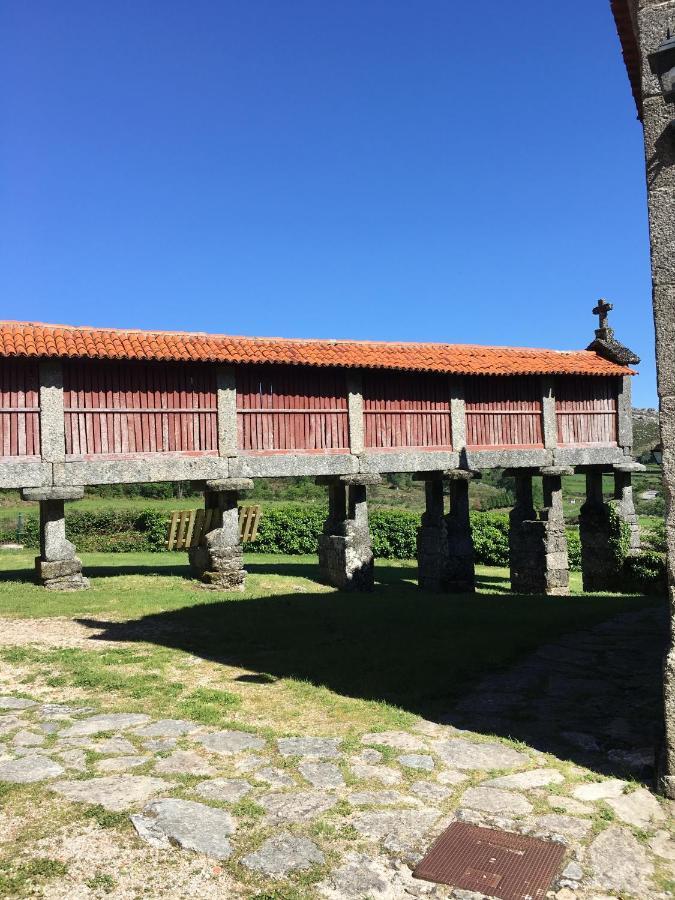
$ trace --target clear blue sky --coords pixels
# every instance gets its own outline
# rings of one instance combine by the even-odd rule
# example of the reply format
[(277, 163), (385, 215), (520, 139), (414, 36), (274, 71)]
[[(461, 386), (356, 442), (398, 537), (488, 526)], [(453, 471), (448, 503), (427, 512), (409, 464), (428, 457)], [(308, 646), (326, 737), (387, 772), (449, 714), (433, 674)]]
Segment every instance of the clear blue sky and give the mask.
[(0, 166), (2, 215), (0, 222), (0, 317), (107, 326), (196, 330), (243, 334), (418, 340), (580, 348), (593, 338), (592, 306), (600, 295), (614, 301), (616, 334), (644, 358), (634, 389), (637, 405), (655, 404), (652, 324), (642, 142), (607, 0), (569, 0), (564, 6), (527, 0), (518, 3), (393, 0), (5, 0), (0, 7)]

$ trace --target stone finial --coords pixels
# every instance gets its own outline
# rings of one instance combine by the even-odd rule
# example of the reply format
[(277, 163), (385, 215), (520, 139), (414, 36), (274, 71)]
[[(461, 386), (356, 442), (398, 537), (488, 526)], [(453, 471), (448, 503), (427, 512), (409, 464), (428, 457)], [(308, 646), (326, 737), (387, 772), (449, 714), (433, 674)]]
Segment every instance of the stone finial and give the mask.
[(615, 339), (613, 330), (608, 324), (608, 313), (614, 309), (613, 304), (607, 302), (604, 298), (600, 298), (592, 313), (598, 316), (599, 326), (595, 331), (595, 339), (586, 349), (595, 352), (601, 356), (613, 362), (623, 365), (637, 365), (641, 359), (634, 353)]

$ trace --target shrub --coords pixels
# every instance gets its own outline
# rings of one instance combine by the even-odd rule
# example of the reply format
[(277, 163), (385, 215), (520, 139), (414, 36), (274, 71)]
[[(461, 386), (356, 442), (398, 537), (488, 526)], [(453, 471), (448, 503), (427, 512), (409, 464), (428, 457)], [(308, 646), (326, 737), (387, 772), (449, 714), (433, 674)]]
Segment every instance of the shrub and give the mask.
[(292, 555), (317, 553), (317, 539), (322, 530), (327, 513), (325, 507), (294, 504), (267, 508), (261, 517), (256, 541), (247, 544), (246, 549), (250, 552), (287, 554)]
[(568, 529), (567, 534), (569, 565), (570, 571), (581, 571), (581, 544), (578, 529)]
[(410, 559), (416, 556), (417, 529), (420, 523), (420, 517), (413, 513), (402, 510), (380, 510), (372, 513), (370, 517), (371, 535), (374, 555), (379, 558), (396, 559)]
[(475, 512), (471, 512), (471, 524), (476, 562), (486, 565), (509, 566), (509, 519), (506, 514)]
[(646, 544), (648, 548), (656, 552), (665, 553), (667, 550), (667, 545), (666, 526), (665, 521), (658, 521), (650, 526), (644, 538)]
[(649, 594), (660, 594), (666, 592), (667, 586), (666, 561), (662, 554), (649, 550), (644, 550), (626, 557), (623, 569), (628, 588), (640, 593)]
[[(88, 511), (74, 510), (66, 513), (66, 532), (69, 539), (73, 541), (78, 551), (87, 552), (138, 552), (147, 551), (156, 552), (165, 550), (167, 531), (167, 513), (150, 510), (110, 510)], [(31, 515), (25, 518), (22, 540), (27, 547), (36, 549), (39, 545), (39, 521), (37, 516)]]

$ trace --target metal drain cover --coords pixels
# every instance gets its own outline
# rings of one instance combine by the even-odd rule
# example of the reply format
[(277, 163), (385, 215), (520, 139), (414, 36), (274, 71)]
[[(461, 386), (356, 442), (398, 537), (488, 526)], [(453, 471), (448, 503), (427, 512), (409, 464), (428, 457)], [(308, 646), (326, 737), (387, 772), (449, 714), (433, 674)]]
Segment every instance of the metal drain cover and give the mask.
[(443, 832), (413, 872), (414, 877), (459, 888), (483, 893), (501, 900), (542, 900), (561, 864), (565, 851), (562, 844), (502, 831), (455, 822)]

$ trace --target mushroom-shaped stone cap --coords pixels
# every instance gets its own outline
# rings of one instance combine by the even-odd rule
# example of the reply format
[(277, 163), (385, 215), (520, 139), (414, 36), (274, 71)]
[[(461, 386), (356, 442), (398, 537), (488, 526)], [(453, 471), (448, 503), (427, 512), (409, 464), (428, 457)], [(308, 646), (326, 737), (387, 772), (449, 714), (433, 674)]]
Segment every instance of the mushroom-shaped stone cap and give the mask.
[(216, 492), (221, 492), (236, 491), (240, 492), (252, 490), (254, 486), (253, 480), (246, 478), (226, 478), (222, 479), (210, 480), (206, 482), (206, 487), (209, 491)]

